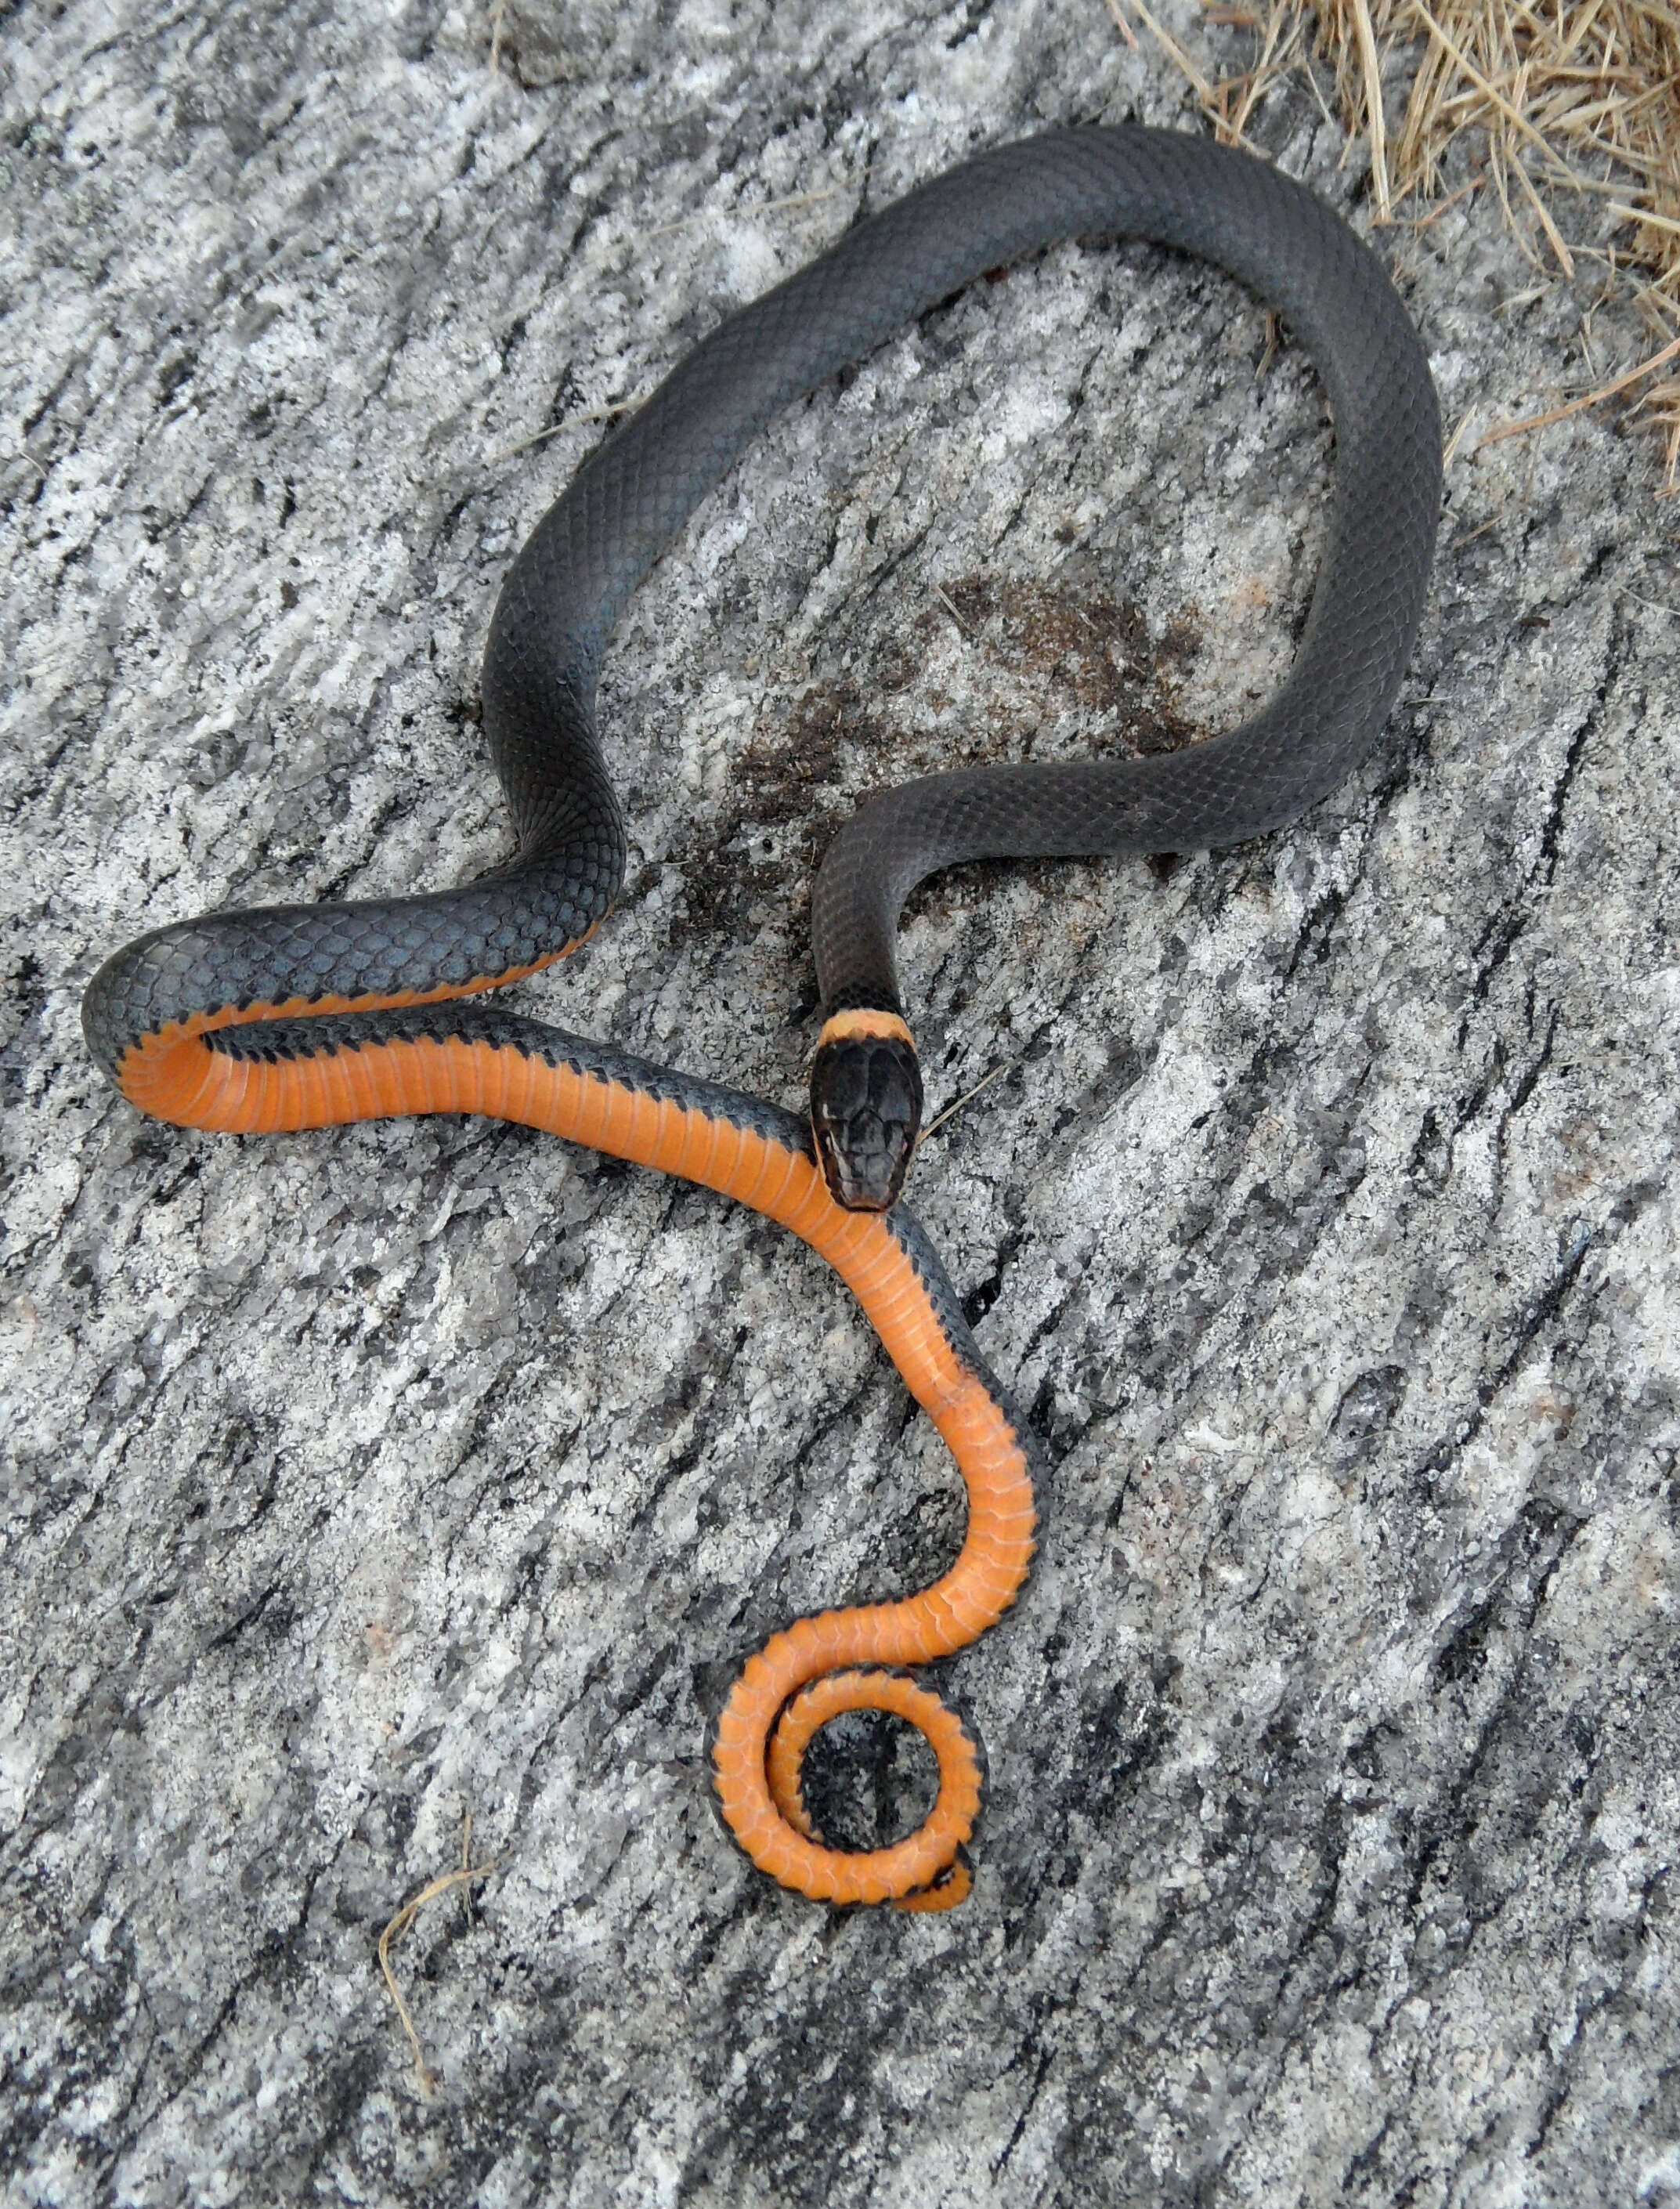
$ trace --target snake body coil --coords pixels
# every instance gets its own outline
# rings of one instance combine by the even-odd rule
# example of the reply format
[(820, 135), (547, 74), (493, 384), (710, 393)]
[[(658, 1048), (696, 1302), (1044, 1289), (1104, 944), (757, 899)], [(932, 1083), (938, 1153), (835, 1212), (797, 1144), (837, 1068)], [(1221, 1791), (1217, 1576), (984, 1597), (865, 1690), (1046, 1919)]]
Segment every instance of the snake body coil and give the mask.
[[(1177, 134), (1126, 129), (1055, 132), (979, 156), (860, 224), (816, 262), (718, 328), (589, 460), (533, 533), (509, 572), (494, 613), (483, 671), (484, 727), (515, 826), (515, 856), (494, 873), (458, 889), (385, 900), (226, 912), (153, 930), (105, 962), (87, 990), (83, 1026), (94, 1058), (135, 1105), (180, 1125), (257, 1132), (424, 1111), (483, 1112), (528, 1123), (726, 1192), (803, 1235), (840, 1271), (952, 1448), (969, 1488), (969, 1532), (953, 1570), (919, 1597), (802, 1620), (750, 1662), (720, 1719), (713, 1762), (725, 1818), (756, 1863), (806, 1895), (945, 1908), (967, 1890), (961, 1851), (979, 1804), (979, 1760), (961, 1722), (902, 1672), (964, 1646), (1002, 1615), (1023, 1583), (1032, 1551), (1031, 1467), (1022, 1428), (979, 1357), (936, 1257), (896, 1196), (916, 1132), (921, 1093), (893, 954), (902, 899), (925, 874), (961, 859), (1207, 848), (1280, 826), (1330, 790), (1371, 748), (1395, 695), (1418, 623), (1434, 540), (1441, 476), (1439, 418), (1424, 352), (1377, 260), (1315, 195), (1250, 158)], [(622, 885), (626, 837), (594, 726), (594, 688), (607, 638), (631, 591), (744, 444), (774, 413), (981, 274), (1063, 238), (1145, 237), (1214, 262), (1280, 310), (1323, 377), (1335, 423), (1336, 481), (1328, 551), (1292, 674), (1274, 699), (1238, 730), (1165, 758), (979, 769), (931, 777), (870, 799), (836, 840), (817, 879), (812, 927), (827, 1019), (816, 1060), (810, 1127), (764, 1104), (461, 998), (527, 974), (572, 949), (604, 916)], [(926, 1824), (894, 1848), (858, 1853), (828, 1847), (799, 1797), (799, 1762), (812, 1732), (842, 1708), (893, 1709), (924, 1731), (940, 1761), (941, 1794)]]

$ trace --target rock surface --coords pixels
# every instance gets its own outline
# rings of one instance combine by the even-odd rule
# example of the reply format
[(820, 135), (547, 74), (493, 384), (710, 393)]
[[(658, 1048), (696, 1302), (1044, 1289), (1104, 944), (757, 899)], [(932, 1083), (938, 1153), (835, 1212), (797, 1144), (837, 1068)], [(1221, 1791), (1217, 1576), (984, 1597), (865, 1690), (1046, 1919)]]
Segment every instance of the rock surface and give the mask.
[[(1194, 122), (1175, 78), (1092, 0), (593, 2), (491, 27), (458, 6), (69, 0), (6, 27), (4, 599), (6, 1356), (2, 2167), (18, 2204), (1557, 2204), (1680, 2201), (1676, 1560), (1677, 560), (1649, 448), (1596, 416), (1474, 453), (1479, 431), (1591, 380), (1579, 325), (1599, 279), (1543, 288), (1484, 192), (1380, 240), (1427, 338), (1457, 447), (1426, 633), (1381, 760), (1290, 834), (1176, 864), (973, 870), (932, 885), (906, 928), (905, 966), (936, 1106), (1007, 1068), (927, 1146), (913, 1198), (1051, 1458), (1040, 1563), (1019, 1611), (942, 1676), (984, 1731), (992, 1773), (972, 1900), (948, 1919), (828, 1914), (771, 1888), (727, 1845), (708, 1808), (703, 1737), (742, 1654), (792, 1615), (932, 1578), (961, 1525), (951, 1469), (833, 1278), (762, 1221), (511, 1128), (443, 1120), (244, 1142), (146, 1125), (103, 1087), (80, 1044), (79, 991), (126, 936), (214, 904), (448, 884), (498, 854), (501, 806), (473, 727), (478, 653), (509, 557), (597, 437), (699, 335), (876, 204), (977, 146), (1065, 120)], [(1067, 249), (957, 300), (773, 428), (655, 571), (609, 657), (603, 713), (633, 825), (632, 894), (587, 952), (523, 996), (561, 1020), (792, 1103), (814, 1033), (805, 916), (813, 859), (858, 792), (936, 761), (1179, 739), (1227, 723), (1286, 666), (1318, 549), (1331, 442), (1313, 378), (1225, 280), (1150, 250)], [(1255, 140), (1369, 226), (1361, 169), (1302, 85), (1262, 109)], [(374, 1953), (398, 1904), (460, 1860), (465, 1814), (489, 1878), (432, 1902), (394, 1954), (436, 2085), (423, 2094)], [(905, 1815), (906, 1760), (861, 1728), (824, 1761), (835, 1818)]]

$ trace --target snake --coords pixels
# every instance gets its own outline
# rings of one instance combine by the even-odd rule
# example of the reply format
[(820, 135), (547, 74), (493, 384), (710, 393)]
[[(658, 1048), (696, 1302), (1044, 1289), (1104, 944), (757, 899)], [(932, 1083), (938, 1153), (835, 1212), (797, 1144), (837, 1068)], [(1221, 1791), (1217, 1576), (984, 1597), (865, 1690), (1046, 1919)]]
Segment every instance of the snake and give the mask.
[[(151, 929), (105, 961), (84, 992), (83, 1029), (93, 1059), (130, 1104), (182, 1128), (265, 1134), (424, 1113), (478, 1114), (521, 1123), (722, 1193), (803, 1237), (840, 1275), (951, 1452), (967, 1490), (967, 1530), (949, 1570), (918, 1594), (800, 1618), (750, 1657), (713, 1724), (710, 1772), (723, 1821), (756, 1866), (785, 1887), (817, 1901), (947, 1910), (966, 1896), (985, 1772), (974, 1730), (922, 1676), (1002, 1619), (1025, 1585), (1034, 1549), (1039, 1445), (978, 1349), (950, 1280), (900, 1191), (919, 1134), (923, 1086), (895, 962), (899, 913), (912, 887), (938, 869), (976, 859), (1180, 852), (1239, 844), (1292, 822), (1369, 756), (1395, 699), (1421, 621), (1442, 495), (1441, 424), (1425, 349), (1378, 256), (1321, 197), (1256, 157), (1185, 132), (1128, 125), (1058, 129), (978, 153), (856, 223), (820, 258), (719, 324), (585, 462), (523, 543), (499, 591), (482, 665), (482, 728), (515, 832), (511, 858), (463, 886), (390, 897), (224, 910)], [(620, 894), (628, 842), (594, 717), (599, 671), (613, 625), (653, 563), (768, 419), (978, 280), (1066, 239), (1148, 240), (1223, 269), (1280, 316), (1318, 373), (1334, 422), (1334, 466), (1326, 549), (1287, 679), (1242, 725), (1165, 755), (970, 767), (878, 791), (858, 805), (828, 847), (814, 886), (811, 933), (823, 1013), (805, 1115), (533, 1020), (482, 996), (576, 950)], [(804, 1802), (804, 1757), (817, 1730), (845, 1711), (886, 1711), (921, 1732), (938, 1769), (933, 1808), (907, 1837), (871, 1850), (830, 1845)]]

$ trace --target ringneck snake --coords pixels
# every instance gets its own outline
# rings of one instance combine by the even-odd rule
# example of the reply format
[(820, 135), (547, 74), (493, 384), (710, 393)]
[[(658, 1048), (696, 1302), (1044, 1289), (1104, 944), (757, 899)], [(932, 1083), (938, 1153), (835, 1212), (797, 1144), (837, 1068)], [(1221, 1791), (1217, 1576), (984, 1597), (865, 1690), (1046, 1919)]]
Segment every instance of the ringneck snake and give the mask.
[[(908, 891), (937, 868), (975, 858), (1182, 852), (1240, 842), (1294, 820), (1368, 755), (1395, 697), (1422, 613), (1441, 493), (1440, 421), (1424, 351), (1376, 256), (1314, 194), (1249, 156), (1180, 134), (1124, 127), (1056, 131), (979, 155), (858, 223), (812, 265), (720, 324), (583, 466), (515, 559), (493, 614), (482, 675), (484, 730), (516, 832), (512, 858), (461, 888), (394, 898), (223, 911), (151, 930), (105, 961), (85, 992), (83, 1025), (92, 1055), (129, 1103), (180, 1127), (261, 1134), (425, 1113), (475, 1113), (523, 1123), (727, 1195), (801, 1236), (841, 1275), (952, 1452), (968, 1490), (967, 1534), (951, 1569), (919, 1594), (799, 1619), (748, 1661), (715, 1724), (711, 1764), (722, 1816), (754, 1863), (787, 1888), (826, 1902), (948, 1909), (969, 1891), (966, 1846), (981, 1803), (982, 1762), (968, 1727), (912, 1674), (976, 1640), (1015, 1601), (1033, 1553), (1033, 1439), (980, 1355), (937, 1256), (898, 1193), (918, 1135), (922, 1090), (895, 962), (897, 918)], [(594, 724), (596, 679), (613, 623), (659, 553), (768, 418), (980, 276), (1061, 239), (1152, 239), (1221, 267), (1281, 314), (1322, 376), (1335, 425), (1336, 461), (1328, 546), (1290, 677), (1239, 728), (1166, 756), (966, 768), (882, 791), (858, 807), (828, 851), (813, 894), (813, 945), (824, 1007), (810, 1118), (519, 1016), (480, 996), (572, 951), (601, 921), (622, 888), (627, 838)], [(890, 1711), (924, 1734), (939, 1767), (935, 1808), (907, 1839), (867, 1851), (832, 1847), (814, 1827), (801, 1793), (802, 1758), (817, 1729), (849, 1710)]]

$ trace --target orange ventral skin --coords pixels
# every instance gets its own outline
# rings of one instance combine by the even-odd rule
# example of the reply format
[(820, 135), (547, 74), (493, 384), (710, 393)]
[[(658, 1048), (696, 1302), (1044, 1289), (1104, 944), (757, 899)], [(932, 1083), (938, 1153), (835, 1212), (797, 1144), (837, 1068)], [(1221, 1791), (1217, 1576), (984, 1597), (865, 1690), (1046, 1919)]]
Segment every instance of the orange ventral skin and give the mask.
[[(215, 1055), (196, 1044), (197, 1038), (232, 1027), (430, 1005), (475, 995), (521, 980), (569, 955), (594, 934), (594, 928), (546, 957), (497, 975), (427, 990), (379, 996), (294, 997), (281, 1002), (259, 1002), (199, 1013), (143, 1036), (126, 1050), (117, 1070), (117, 1085), (125, 1098), (149, 1116), (175, 1125), (219, 1132), (281, 1132), (282, 1125), (234, 1127), (216, 1113), (230, 1109), (222, 1100), (229, 1092)], [(336, 1119), (311, 1117), (283, 1123), (284, 1130), (335, 1124)]]
[[(970, 1891), (964, 1851), (982, 1803), (980, 1753), (960, 1718), (905, 1672), (960, 1650), (1003, 1616), (1025, 1582), (1033, 1550), (1034, 1509), (1028, 1460), (1009, 1413), (952, 1339), (903, 1220), (836, 1205), (808, 1148), (751, 1100), (620, 1060), (610, 1074), (567, 1062), (563, 1046), (594, 1049), (528, 1022), (503, 1020), (517, 1043), (472, 1033), (473, 1021), (446, 1006), (455, 990), (411, 1000), (413, 1033), (343, 1037), (311, 1046), (315, 1017), (371, 1008), (316, 1000), (273, 1046), (242, 1031), (305, 1009), (292, 1004), (198, 1017), (132, 1046), (117, 1069), (123, 1093), (154, 1117), (197, 1128), (255, 1135), (432, 1112), (476, 1113), (519, 1123), (720, 1191), (785, 1225), (819, 1251), (852, 1289), (906, 1381), (951, 1448), (968, 1489), (969, 1526), (956, 1562), (932, 1587), (900, 1601), (834, 1611), (797, 1622), (749, 1660), (718, 1721), (712, 1758), (717, 1795), (726, 1825), (754, 1863), (790, 1890), (836, 1905), (893, 1901), (909, 1910), (948, 1910)], [(892, 1712), (921, 1730), (937, 1759), (940, 1787), (933, 1810), (918, 1831), (890, 1847), (864, 1852), (830, 1848), (813, 1829), (800, 1797), (800, 1765), (812, 1735), (842, 1711)]]

